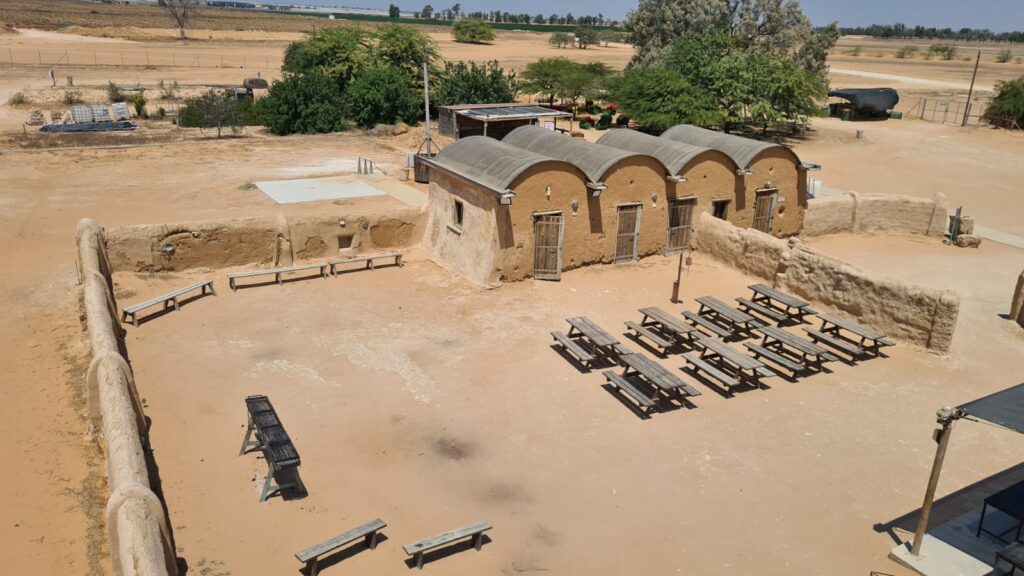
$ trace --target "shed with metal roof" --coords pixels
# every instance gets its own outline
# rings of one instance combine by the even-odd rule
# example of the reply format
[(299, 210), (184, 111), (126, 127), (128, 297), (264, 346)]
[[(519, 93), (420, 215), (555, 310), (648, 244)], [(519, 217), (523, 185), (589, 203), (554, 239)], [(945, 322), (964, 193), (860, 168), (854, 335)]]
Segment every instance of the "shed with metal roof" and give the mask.
[(564, 123), (563, 130), (571, 130), (571, 113), (542, 106), (511, 103), (497, 104), (468, 104), (445, 106), (438, 106), (438, 131), (443, 135), (456, 139), (477, 135), (500, 139), (519, 126), (536, 124), (540, 125), (550, 123), (552, 128), (558, 128), (558, 122), (561, 118)]

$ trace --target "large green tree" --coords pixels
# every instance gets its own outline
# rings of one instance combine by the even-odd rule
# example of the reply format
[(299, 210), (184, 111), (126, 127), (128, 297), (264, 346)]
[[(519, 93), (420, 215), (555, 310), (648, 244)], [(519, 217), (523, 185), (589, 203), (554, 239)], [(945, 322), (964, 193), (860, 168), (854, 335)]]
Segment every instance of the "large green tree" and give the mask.
[(574, 104), (582, 97), (593, 98), (602, 97), (607, 81), (612, 77), (612, 70), (605, 64), (598, 62), (582, 64), (562, 57), (541, 59), (528, 65), (521, 75), (520, 89), (527, 93), (540, 95), (553, 104), (556, 98)]
[(266, 98), (259, 101), (259, 111), (267, 127), (273, 134), (282, 135), (297, 133), (322, 133), (342, 130), (346, 127), (343, 94), (335, 79), (317, 70), (313, 70), (302, 74), (286, 73), (283, 79), (273, 83)]
[(724, 118), (724, 113), (709, 95), (691, 84), (680, 72), (666, 68), (638, 67), (630, 70), (614, 82), (611, 91), (611, 99), (618, 104), (619, 111), (635, 120), (644, 132), (659, 133), (674, 125), (682, 123), (704, 126), (719, 125)]
[(495, 40), (495, 36), (489, 23), (475, 18), (463, 18), (456, 21), (452, 27), (452, 35), (456, 42), (471, 43), (483, 43)]
[(369, 128), (381, 123), (388, 124), (400, 121), (415, 125), (422, 111), (422, 104), (416, 92), (409, 89), (408, 78), (400, 69), (386, 65), (369, 68), (353, 79), (344, 92), (345, 116), (355, 121), (360, 127)]
[(990, 123), (996, 126), (1012, 129), (1024, 129), (1024, 77), (1013, 80), (997, 82), (996, 87), (997, 95), (991, 102), (985, 112), (984, 117)]
[(460, 61), (456, 63), (446, 62), (437, 82), (432, 91), (432, 103), (438, 106), (461, 104), (500, 103), (514, 102), (518, 88), (515, 72), (506, 73), (496, 60), (482, 64)]

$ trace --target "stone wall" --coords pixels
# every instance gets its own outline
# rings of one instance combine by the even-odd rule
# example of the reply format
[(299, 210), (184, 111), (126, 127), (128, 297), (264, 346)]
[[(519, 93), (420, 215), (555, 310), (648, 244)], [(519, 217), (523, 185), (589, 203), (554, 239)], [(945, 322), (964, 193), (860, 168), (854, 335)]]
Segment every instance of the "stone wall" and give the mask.
[(169, 224), (134, 225), (106, 230), (105, 237), (112, 270), (137, 272), (176, 271), (199, 268), (217, 269), (247, 265), (289, 266), (295, 261), (353, 254), (410, 246), (418, 243), (422, 235), (424, 215), (417, 209), (410, 208), (379, 215), (345, 212), (308, 216), (278, 216)]
[(867, 194), (848, 192), (842, 195), (813, 199), (808, 202), (802, 235), (809, 237), (840, 233), (903, 233), (943, 238), (948, 220), (948, 210), (944, 196), (940, 193), (929, 199), (903, 195)]
[(117, 319), (117, 308), (112, 289), (111, 265), (106, 252), (103, 231), (93, 220), (80, 221), (77, 231), (78, 264), (87, 332), (91, 351), (91, 359), (86, 378), (89, 415), (94, 433), (101, 436), (100, 444), (105, 452), (110, 495), (104, 512), (111, 559), (111, 573), (115, 576), (175, 576), (177, 572), (174, 550), (162, 504), (151, 488), (144, 447), (148, 445), (147, 430), (132, 371), (123, 354), (122, 330)]
[(959, 311), (959, 296), (955, 293), (916, 286), (891, 277), (866, 271), (806, 247), (796, 238), (781, 240), (751, 229), (741, 229), (705, 213), (699, 216), (694, 238), (694, 248), (750, 275), (764, 279), (782, 290), (826, 306), (899, 340), (924, 347), (935, 352), (947, 352), (951, 344)]

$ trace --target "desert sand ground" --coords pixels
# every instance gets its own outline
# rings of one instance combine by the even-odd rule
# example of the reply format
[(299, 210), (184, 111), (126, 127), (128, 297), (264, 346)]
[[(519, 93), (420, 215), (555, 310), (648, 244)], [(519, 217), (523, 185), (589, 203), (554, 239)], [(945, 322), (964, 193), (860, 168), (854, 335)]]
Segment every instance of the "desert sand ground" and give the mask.
[[(129, 350), (154, 428), (155, 453), (180, 554), (198, 574), (249, 574), (295, 570), (292, 552), (378, 514), (392, 524), (381, 550), (345, 560), (348, 569), (386, 573), (404, 572), (396, 545), (483, 516), (498, 526), (482, 552), (453, 555), (434, 566), (448, 574), (540, 571), (571, 574), (748, 572), (770, 574), (904, 574), (884, 558), (892, 540), (873, 528), (918, 507), (933, 449), (928, 439), (935, 409), (1021, 382), (1012, 371), (1024, 349), (1024, 337), (996, 316), (1008, 307), (1012, 278), (1024, 267), (1024, 253), (988, 241), (977, 251), (951, 249), (922, 239), (842, 237), (816, 240), (813, 245), (871, 269), (959, 291), (965, 300), (952, 355), (943, 359), (902, 345), (881, 359), (726, 399), (703, 387), (695, 407), (639, 420), (602, 388), (599, 374), (581, 374), (550, 349), (548, 336), (569, 314), (586, 313), (613, 330), (645, 304), (674, 309), (666, 300), (674, 262), (656, 257), (635, 265), (575, 270), (560, 284), (522, 283), (483, 293), (463, 285), (414, 252), (409, 267), (230, 293), (202, 300), (130, 332)], [(15, 462), (0, 481), (5, 521), (0, 527), (0, 555), (11, 573), (104, 574), (107, 563), (103, 539), (104, 462), (86, 433), (81, 388), (88, 353), (79, 322), (72, 232), (79, 217), (114, 225), (319, 210), (323, 204), (281, 207), (243, 184), (254, 180), (348, 173), (357, 154), (396, 165), (418, 142), (416, 133), (395, 140), (350, 134), (225, 140), (158, 133), (151, 145), (122, 149), (21, 150), (17, 138), (26, 109), (1, 105), (0, 122), (7, 144), (0, 152), (0, 238), (12, 272), (0, 278), (1, 363), (9, 369), (0, 435)], [(989, 226), (1023, 235), (1024, 206), (1016, 192), (1024, 136), (983, 129), (964, 130), (915, 121), (851, 124), (823, 119), (796, 149), (804, 160), (824, 164), (820, 179), (830, 188), (927, 196), (940, 191)], [(0, 67), (6, 54), (68, 50), (74, 64), (54, 71), (86, 87), (178, 80), (185, 86), (232, 84), (259, 71), (272, 79), (284, 45), (302, 30), (279, 29), (259, 41), (246, 31), (211, 25), (206, 39), (180, 44), (142, 24), (132, 40), (109, 38), (128, 24), (96, 34), (0, 33)], [(308, 499), (259, 505), (252, 478), (264, 472), (255, 457), (235, 457), (244, 419), (241, 397), (258, 390), (270, 393), (302, 452)], [(1024, 454), (1018, 438), (973, 425), (959, 427), (939, 493), (946, 493), (1019, 463)], [(511, 34), (482, 49), (440, 42), (446, 58), (498, 59), (515, 68), (543, 55), (594, 58), (624, 66), (630, 49), (555, 50), (538, 35)], [(962, 84), (965, 64), (835, 56), (835, 67)], [(684, 283), (685, 300), (708, 292), (727, 298), (742, 295), (749, 279), (698, 256)], [(98, 59), (123, 49), (139, 54), (197, 53), (200, 62), (262, 57), (269, 69), (126, 64)], [(0, 69), (0, 102), (19, 90), (45, 88), (47, 66), (17, 64)], [(120, 302), (131, 302), (192, 277), (118, 275)], [(984, 82), (992, 83), (1012, 69), (984, 64)], [(674, 357), (662, 363), (675, 371), (682, 363)]]

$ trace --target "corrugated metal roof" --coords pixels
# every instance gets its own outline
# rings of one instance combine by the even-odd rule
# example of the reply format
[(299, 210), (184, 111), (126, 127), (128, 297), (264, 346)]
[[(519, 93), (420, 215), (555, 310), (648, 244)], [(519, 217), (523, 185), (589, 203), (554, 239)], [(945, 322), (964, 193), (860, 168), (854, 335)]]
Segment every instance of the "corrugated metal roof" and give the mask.
[(789, 149), (777, 144), (755, 140), (714, 131), (690, 125), (681, 124), (668, 129), (660, 137), (683, 143), (710, 148), (724, 153), (734, 160), (740, 169), (749, 169), (751, 163), (757, 155), (766, 150), (776, 148)]
[(475, 119), (482, 121), (487, 120), (500, 120), (526, 118), (557, 117), (572, 117), (571, 113), (563, 112), (549, 108), (537, 106), (508, 106), (504, 107), (482, 108), (461, 110), (455, 111), (458, 115)]
[(1005, 390), (969, 402), (958, 407), (964, 415), (989, 422), (1020, 433), (1024, 433), (1024, 384), (1019, 384)]
[(668, 174), (673, 175), (678, 175), (686, 165), (695, 157), (712, 149), (704, 147), (680, 142), (647, 134), (630, 129), (614, 129), (607, 133), (598, 140), (598, 144), (605, 145), (620, 149), (652, 156), (660, 161), (665, 167)]
[(581, 170), (591, 182), (598, 183), (611, 167), (622, 160), (644, 154), (627, 152), (607, 146), (586, 142), (582, 140), (553, 132), (538, 126), (520, 126), (504, 137), (503, 142), (552, 158), (570, 163)]
[(481, 136), (470, 136), (456, 141), (448, 145), (432, 159), (435, 164), (485, 186), (499, 193), (508, 190), (515, 178), (534, 165), (544, 162), (552, 162), (552, 159), (489, 137)]

